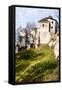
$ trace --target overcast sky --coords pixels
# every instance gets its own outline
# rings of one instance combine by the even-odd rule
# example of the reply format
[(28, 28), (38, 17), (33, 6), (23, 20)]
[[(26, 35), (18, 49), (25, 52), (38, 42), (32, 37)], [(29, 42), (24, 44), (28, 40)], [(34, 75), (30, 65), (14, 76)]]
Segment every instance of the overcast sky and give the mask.
[(59, 13), (58, 9), (50, 9), (36, 8), (26, 8), (20, 7), (16, 7), (16, 29), (20, 27), (21, 24), (23, 28), (25, 27), (28, 22), (32, 23), (33, 22), (37, 23), (38, 21), (39, 20), (45, 17), (52, 16), (54, 17), (52, 18), (55, 18), (58, 22), (58, 17), (56, 17), (60, 14)]

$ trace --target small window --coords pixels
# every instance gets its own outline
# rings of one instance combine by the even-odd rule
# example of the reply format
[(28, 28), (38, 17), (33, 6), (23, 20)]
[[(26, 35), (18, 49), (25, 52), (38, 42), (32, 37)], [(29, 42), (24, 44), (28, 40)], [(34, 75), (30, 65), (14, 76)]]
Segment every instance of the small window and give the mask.
[(51, 29), (53, 29), (53, 26), (51, 26)]
[(52, 23), (53, 25), (53, 20)]
[(44, 24), (42, 24), (42, 27), (44, 27)]

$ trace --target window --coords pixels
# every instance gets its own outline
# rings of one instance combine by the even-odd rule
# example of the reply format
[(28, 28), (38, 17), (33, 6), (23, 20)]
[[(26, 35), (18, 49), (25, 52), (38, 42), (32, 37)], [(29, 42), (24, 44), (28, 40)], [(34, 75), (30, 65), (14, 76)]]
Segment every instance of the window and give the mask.
[(51, 29), (53, 29), (53, 26), (51, 26)]
[(42, 24), (42, 27), (44, 27), (44, 24)]
[(53, 25), (53, 20), (52, 23)]

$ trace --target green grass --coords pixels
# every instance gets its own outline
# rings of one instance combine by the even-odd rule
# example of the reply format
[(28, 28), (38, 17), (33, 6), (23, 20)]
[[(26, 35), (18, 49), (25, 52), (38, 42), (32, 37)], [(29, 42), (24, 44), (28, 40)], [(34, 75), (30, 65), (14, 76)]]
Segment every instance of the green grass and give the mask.
[(26, 83), (25, 82), (27, 83), (30, 82), (36, 82), (51, 81), (57, 81), (59, 78), (59, 65), (56, 59), (55, 58), (54, 54), (53, 49), (49, 47), (46, 45), (42, 45), (37, 49), (33, 48), (29, 49), (31, 50), (21, 49), (17, 55), (16, 53), (16, 82)]

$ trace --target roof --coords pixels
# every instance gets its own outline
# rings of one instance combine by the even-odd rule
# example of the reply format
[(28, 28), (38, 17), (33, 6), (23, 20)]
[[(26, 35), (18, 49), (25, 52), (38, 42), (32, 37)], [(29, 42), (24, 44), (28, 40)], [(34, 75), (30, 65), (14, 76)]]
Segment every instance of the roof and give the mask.
[(44, 23), (50, 22), (46, 19), (43, 19), (37, 22), (46, 22)]
[(56, 22), (58, 21), (51, 16), (49, 16), (47, 17), (42, 19), (37, 22), (48, 21), (48, 19), (55, 20)]

